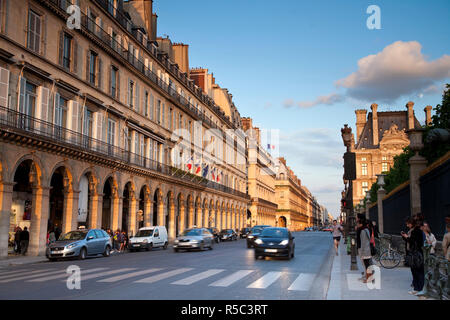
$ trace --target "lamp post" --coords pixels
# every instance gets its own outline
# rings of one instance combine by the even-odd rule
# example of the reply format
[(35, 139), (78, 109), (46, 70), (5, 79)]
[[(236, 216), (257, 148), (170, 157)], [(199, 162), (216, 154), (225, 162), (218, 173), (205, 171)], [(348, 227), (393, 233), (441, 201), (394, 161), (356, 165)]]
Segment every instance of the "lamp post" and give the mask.
[(346, 153), (344, 155), (344, 180), (348, 180), (348, 187), (346, 195), (347, 213), (347, 217), (348, 233), (350, 237), (351, 241), (351, 263), (350, 270), (358, 270), (356, 257), (357, 253), (356, 242), (355, 222), (356, 219), (353, 204), (353, 182), (356, 178), (356, 156), (354, 152), (351, 152), (354, 141), (354, 138), (352, 132), (352, 130), (346, 123), (341, 130), (341, 133), (343, 142), (347, 149)]
[(366, 219), (369, 219), (370, 218), (369, 211), (369, 207), (371, 203), (370, 198), (370, 194), (367, 190), (366, 194), (366, 198), (365, 196), (366, 202), (365, 207), (366, 215)]
[(383, 188), (385, 184), (384, 180), (385, 174), (377, 174), (377, 179), (378, 177), (377, 183), (380, 187), (378, 191), (377, 192), (377, 200), (378, 218), (378, 222), (379, 232), (382, 233), (384, 232), (383, 215), (383, 199), (386, 194), (386, 190)]

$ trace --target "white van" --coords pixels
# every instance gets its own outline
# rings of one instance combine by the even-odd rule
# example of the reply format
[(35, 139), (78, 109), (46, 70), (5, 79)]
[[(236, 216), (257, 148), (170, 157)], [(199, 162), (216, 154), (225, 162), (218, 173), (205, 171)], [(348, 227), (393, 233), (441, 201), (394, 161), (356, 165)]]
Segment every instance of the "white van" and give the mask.
[(147, 250), (147, 251), (151, 250), (156, 247), (161, 247), (165, 250), (168, 246), (168, 236), (167, 231), (165, 226), (154, 226), (150, 227), (144, 227), (139, 229), (136, 235), (129, 239), (129, 250), (132, 251), (143, 249)]

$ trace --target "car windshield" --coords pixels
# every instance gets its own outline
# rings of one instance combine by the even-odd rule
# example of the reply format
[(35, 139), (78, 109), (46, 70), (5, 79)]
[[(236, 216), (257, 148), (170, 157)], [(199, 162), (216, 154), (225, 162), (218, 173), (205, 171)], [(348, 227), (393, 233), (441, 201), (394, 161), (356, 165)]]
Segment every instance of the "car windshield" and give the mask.
[(288, 238), (288, 234), (287, 230), (281, 229), (275, 229), (270, 228), (263, 230), (263, 232), (261, 233), (261, 237), (270, 238)]
[(222, 229), (221, 234), (228, 234), (232, 233), (232, 230), (223, 230)]
[(62, 241), (67, 240), (82, 240), (85, 238), (88, 231), (72, 231), (60, 236), (58, 240)]
[(148, 237), (152, 236), (153, 232), (153, 230), (139, 230), (136, 235), (135, 237)]
[(263, 228), (253, 228), (251, 231), (252, 234), (256, 234), (261, 233), (261, 230), (262, 232)]
[(186, 229), (188, 230), (184, 230), (181, 234), (181, 236), (200, 236), (202, 233), (201, 229)]

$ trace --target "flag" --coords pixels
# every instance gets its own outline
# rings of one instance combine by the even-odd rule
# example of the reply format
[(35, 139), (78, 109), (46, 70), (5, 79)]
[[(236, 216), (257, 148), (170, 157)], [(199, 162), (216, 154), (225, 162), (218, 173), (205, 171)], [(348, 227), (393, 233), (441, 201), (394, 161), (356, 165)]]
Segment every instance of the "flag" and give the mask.
[(193, 157), (191, 157), (187, 164), (188, 171), (190, 172), (192, 168), (193, 164)]
[(216, 180), (215, 173), (216, 168), (213, 168), (211, 172), (213, 182), (214, 181)]
[(196, 174), (198, 174), (201, 170), (201, 166), (200, 162), (197, 162), (195, 166), (196, 166), (195, 173)]
[(217, 182), (219, 182), (222, 175), (222, 171), (221, 170), (220, 174), (217, 175)]
[(203, 169), (202, 175), (205, 179), (208, 174), (209, 169), (209, 165), (206, 165)]

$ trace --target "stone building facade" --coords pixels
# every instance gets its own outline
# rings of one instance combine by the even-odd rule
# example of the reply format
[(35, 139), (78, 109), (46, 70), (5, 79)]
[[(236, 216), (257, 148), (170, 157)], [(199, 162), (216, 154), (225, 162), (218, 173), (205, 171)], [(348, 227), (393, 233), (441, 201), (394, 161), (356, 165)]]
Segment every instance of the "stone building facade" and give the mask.
[[(83, 225), (89, 228), (121, 229), (133, 235), (140, 226), (166, 225), (171, 240), (185, 228), (193, 226), (215, 226), (219, 228), (240, 228), (246, 224), (247, 205), (245, 136), (240, 133), (241, 123), (238, 112), (226, 113), (207, 93), (192, 80), (185, 60), (188, 54), (175, 54), (171, 42), (156, 38), (156, 15), (152, 9), (152, 1), (73, 0), (81, 9), (81, 28), (68, 28), (66, 8), (71, 1), (53, 0), (0, 0), (0, 257), (7, 256), (8, 233), (17, 225), (30, 228), (29, 254), (36, 255), (45, 253), (47, 231), (57, 227), (66, 232)], [(215, 175), (220, 171), (227, 179), (218, 180)]]
[(270, 153), (266, 151), (261, 143), (261, 137), (259, 128), (253, 127), (252, 118), (242, 118), (243, 128), (248, 136), (248, 178), (247, 182), (249, 195), (251, 200), (249, 206), (250, 215), (249, 226), (259, 225), (286, 226), (285, 224), (278, 224), (277, 215), (277, 206), (275, 193), (276, 175), (276, 163)]
[[(356, 117), (356, 140), (352, 147), (352, 151), (356, 153), (356, 179), (353, 183), (353, 194), (354, 206), (358, 205), (372, 185), (377, 179), (377, 174), (389, 171), (394, 162), (394, 157), (402, 153), (404, 148), (409, 145), (409, 140), (406, 131), (415, 128), (420, 128), (421, 126), (414, 114), (414, 103), (409, 101), (406, 105), (406, 111), (398, 111), (378, 112), (378, 104), (371, 104), (371, 111), (367, 115), (367, 110), (361, 109), (355, 111)], [(431, 106), (427, 106), (425, 110), (427, 122), (431, 122)]]

